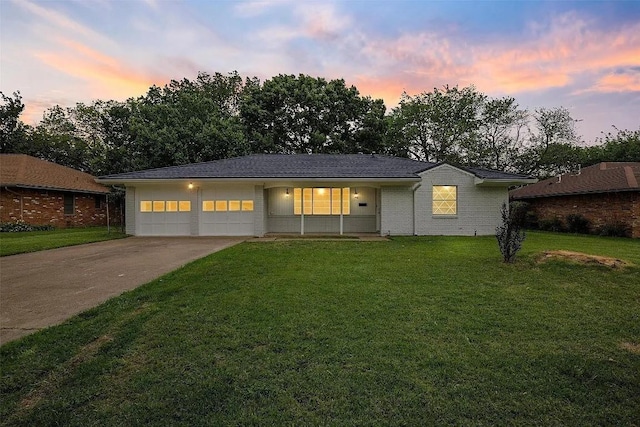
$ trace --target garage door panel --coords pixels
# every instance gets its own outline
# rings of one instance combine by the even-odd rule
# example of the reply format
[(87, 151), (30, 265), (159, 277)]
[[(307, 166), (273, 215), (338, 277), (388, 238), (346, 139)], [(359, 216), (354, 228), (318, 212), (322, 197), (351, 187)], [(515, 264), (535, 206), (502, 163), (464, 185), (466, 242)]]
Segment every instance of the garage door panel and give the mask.
[(254, 235), (254, 218), (253, 211), (241, 211), (241, 201), (253, 201), (255, 191), (253, 185), (228, 185), (226, 186), (218, 186), (203, 189), (201, 197), (203, 201), (222, 201), (227, 203), (222, 203), (227, 209), (238, 208), (238, 210), (217, 210), (213, 212), (205, 211), (200, 211), (200, 235), (223, 235), (227, 236), (236, 235)]
[[(182, 187), (164, 188), (159, 188), (139, 188), (136, 193), (138, 216), (138, 235), (159, 236), (187, 236), (191, 234), (190, 226), (191, 218), (191, 211), (172, 211), (178, 207), (180, 201), (190, 201), (193, 195)], [(154, 208), (167, 209), (171, 209), (171, 211), (157, 212), (158, 211), (146, 212), (141, 212), (141, 202), (149, 200)]]

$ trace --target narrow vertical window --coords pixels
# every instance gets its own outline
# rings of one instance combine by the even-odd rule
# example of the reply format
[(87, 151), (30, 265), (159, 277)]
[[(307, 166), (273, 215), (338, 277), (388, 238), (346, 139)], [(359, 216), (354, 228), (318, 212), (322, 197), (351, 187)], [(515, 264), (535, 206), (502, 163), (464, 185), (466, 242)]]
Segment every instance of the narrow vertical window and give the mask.
[(64, 196), (64, 214), (67, 215), (73, 215), (74, 213), (74, 198), (75, 200), (74, 194), (70, 193), (65, 193)]
[(433, 186), (433, 187), (432, 195), (433, 199), (432, 210), (433, 215), (457, 215), (457, 186)]

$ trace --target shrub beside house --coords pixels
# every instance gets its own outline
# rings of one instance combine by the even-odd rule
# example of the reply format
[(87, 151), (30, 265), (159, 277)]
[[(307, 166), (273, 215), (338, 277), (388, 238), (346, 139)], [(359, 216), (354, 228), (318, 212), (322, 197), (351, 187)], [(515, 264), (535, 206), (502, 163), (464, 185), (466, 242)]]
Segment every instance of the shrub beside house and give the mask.
[(0, 154), (0, 222), (5, 223), (23, 222), (32, 225), (50, 225), (58, 228), (88, 226), (99, 226), (107, 224), (107, 204), (106, 196), (109, 192), (109, 188), (96, 182), (92, 175), (23, 154)]
[(547, 179), (540, 182), (510, 191), (510, 200), (526, 202), (528, 206), (530, 219), (534, 219), (539, 228), (558, 231), (588, 232), (606, 235), (624, 235), (640, 239), (640, 162), (603, 162), (575, 172)]

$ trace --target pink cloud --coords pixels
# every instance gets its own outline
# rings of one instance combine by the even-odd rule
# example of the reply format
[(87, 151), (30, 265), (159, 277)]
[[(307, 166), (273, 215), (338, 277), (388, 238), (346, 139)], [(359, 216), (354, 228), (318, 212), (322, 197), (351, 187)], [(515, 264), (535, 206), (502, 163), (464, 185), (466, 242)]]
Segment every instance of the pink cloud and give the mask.
[(132, 68), (125, 63), (115, 58), (76, 41), (65, 39), (60, 39), (60, 45), (65, 46), (64, 50), (41, 52), (36, 53), (35, 56), (47, 65), (56, 69), (68, 75), (79, 78), (87, 82), (90, 88), (92, 97), (109, 97), (124, 98), (144, 94), (152, 84), (160, 84), (167, 81), (168, 77), (141, 72)]

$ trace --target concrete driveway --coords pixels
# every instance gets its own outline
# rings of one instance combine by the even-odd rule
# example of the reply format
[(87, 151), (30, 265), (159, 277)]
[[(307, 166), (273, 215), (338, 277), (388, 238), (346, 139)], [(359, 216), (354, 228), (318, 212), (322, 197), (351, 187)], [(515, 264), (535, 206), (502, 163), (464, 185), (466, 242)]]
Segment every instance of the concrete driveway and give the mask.
[(163, 238), (141, 237), (132, 237), (124, 239), (68, 247), (0, 258), (0, 345), (43, 328), (60, 323), (76, 314), (93, 307), (125, 291), (133, 289), (181, 266), (191, 261), (239, 243), (246, 239), (239, 237), (169, 237)]

